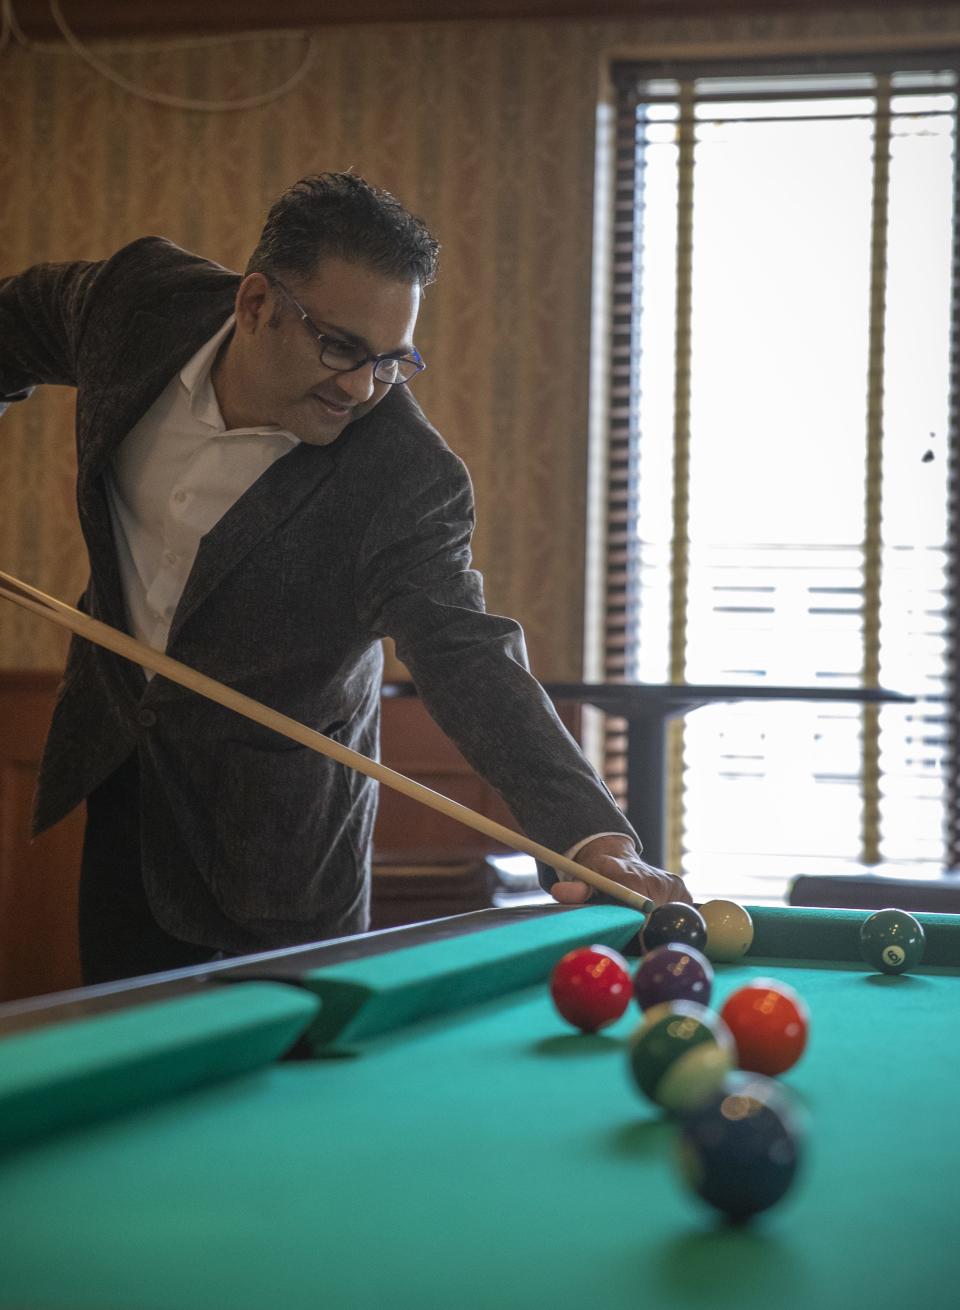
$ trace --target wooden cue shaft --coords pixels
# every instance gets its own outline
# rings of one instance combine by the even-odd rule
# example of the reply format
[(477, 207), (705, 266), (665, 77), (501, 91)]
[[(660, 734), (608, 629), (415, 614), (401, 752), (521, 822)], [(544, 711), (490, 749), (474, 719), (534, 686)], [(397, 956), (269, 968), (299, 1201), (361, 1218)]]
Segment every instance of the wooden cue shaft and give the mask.
[(137, 639), (83, 613), (0, 570), (0, 596), (72, 632), (291, 739), (360, 772), (393, 789), (480, 832), (576, 878), (645, 914), (653, 908), (652, 900), (552, 850), (358, 752), (144, 644)]

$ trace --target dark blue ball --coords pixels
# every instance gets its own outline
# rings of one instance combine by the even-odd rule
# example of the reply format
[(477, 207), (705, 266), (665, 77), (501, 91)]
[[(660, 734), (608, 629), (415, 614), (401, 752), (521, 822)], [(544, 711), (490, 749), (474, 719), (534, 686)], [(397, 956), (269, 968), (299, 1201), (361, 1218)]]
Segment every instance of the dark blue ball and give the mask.
[(709, 1005), (714, 977), (714, 971), (709, 961), (699, 950), (679, 943), (669, 943), (655, 949), (642, 958), (633, 980), (634, 995), (640, 1008), (645, 1011), (657, 1004), (679, 1000), (689, 1000), (704, 1005)]
[(718, 1095), (686, 1116), (681, 1127), (680, 1148), (681, 1169), (689, 1185), (702, 1199), (734, 1221), (743, 1221), (777, 1203), (785, 1195), (794, 1180), (801, 1157), (803, 1135), (800, 1113), (783, 1086), (761, 1075), (740, 1073), (729, 1075)]
[(703, 951), (707, 941), (706, 921), (694, 906), (681, 902), (671, 902), (651, 910), (640, 933), (641, 947), (646, 952), (668, 943), (678, 942)]

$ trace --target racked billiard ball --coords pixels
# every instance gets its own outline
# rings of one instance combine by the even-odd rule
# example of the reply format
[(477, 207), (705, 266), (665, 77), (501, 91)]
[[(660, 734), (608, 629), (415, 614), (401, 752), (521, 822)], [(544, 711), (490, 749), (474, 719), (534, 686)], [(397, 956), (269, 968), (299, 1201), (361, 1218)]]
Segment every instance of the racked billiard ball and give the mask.
[(691, 905), (681, 902), (670, 902), (651, 911), (646, 920), (640, 934), (640, 944), (645, 952), (670, 943), (677, 942), (703, 951), (707, 940), (707, 929), (702, 915)]
[(806, 1045), (809, 1028), (809, 1013), (804, 1002), (791, 986), (770, 978), (759, 978), (732, 993), (725, 1002), (720, 1012), (736, 1043), (738, 1065), (740, 1069), (772, 1076), (786, 1071), (798, 1060)]
[(715, 1093), (734, 1064), (735, 1054), (734, 1042), (725, 1024), (713, 1011), (695, 1002), (679, 1001), (656, 1006), (646, 1012), (642, 1023), (631, 1037), (628, 1050), (629, 1071), (638, 1090), (656, 1104), (669, 1111), (684, 1112), (694, 1108)]
[(700, 906), (700, 912), (706, 924), (707, 934), (705, 953), (710, 960), (719, 963), (735, 962), (747, 953), (753, 941), (754, 927), (750, 914), (744, 907), (734, 901), (723, 899), (713, 899)]
[(924, 929), (917, 919), (905, 911), (889, 907), (873, 913), (861, 924), (860, 937), (861, 952), (866, 962), (884, 973), (893, 974), (902, 973), (916, 966), (922, 960), (925, 944)]
[(714, 976), (714, 972), (707, 958), (695, 948), (676, 943), (670, 943), (652, 950), (642, 958), (633, 979), (634, 995), (640, 1008), (645, 1011), (658, 1004), (678, 1000), (689, 1000), (704, 1005), (709, 1005)]
[(626, 960), (616, 951), (601, 944), (573, 949), (560, 959), (551, 973), (550, 990), (555, 1007), (564, 1019), (584, 1032), (595, 1032), (619, 1019), (627, 1009), (632, 993), (632, 981)]
[(685, 1117), (680, 1129), (679, 1158), (681, 1172), (688, 1184), (705, 1201), (733, 1221), (742, 1222), (774, 1205), (785, 1195), (794, 1180), (802, 1156), (804, 1133), (802, 1116), (785, 1087), (759, 1074), (731, 1073), (715, 1096)]

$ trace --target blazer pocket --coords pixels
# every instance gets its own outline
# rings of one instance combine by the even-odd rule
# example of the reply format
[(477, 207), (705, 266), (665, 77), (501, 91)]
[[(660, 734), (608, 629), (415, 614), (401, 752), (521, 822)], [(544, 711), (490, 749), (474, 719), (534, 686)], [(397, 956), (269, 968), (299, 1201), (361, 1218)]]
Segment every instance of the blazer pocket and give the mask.
[(237, 741), (224, 742), (215, 816), (215, 846), (210, 867), (210, 890), (225, 912), (237, 921), (264, 920), (301, 921), (321, 918), (331, 886), (358, 875), (349, 836), (352, 801), (345, 769), (305, 748), (268, 749)]

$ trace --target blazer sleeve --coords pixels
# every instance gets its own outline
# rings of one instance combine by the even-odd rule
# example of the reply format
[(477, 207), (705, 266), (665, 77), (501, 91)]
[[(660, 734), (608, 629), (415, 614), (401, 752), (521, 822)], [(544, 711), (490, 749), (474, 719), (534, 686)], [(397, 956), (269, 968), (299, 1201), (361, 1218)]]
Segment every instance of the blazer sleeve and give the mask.
[[(446, 447), (432, 452), (427, 473), (421, 460), (395, 465), (390, 500), (403, 519), (385, 511), (372, 518), (361, 552), (357, 590), (365, 623), (374, 634), (392, 636), (429, 712), (474, 767), (500, 793), (526, 834), (560, 853), (592, 833), (618, 831), (639, 840), (609, 792), (559, 718), (549, 698), (529, 670), (522, 630), (514, 620), (485, 612), (481, 577), (471, 566), (470, 542), (474, 523), (473, 495), (468, 475), (460, 459)], [(549, 887), (556, 879), (555, 872), (540, 866), (541, 883)]]
[(26, 398), (34, 387), (43, 384), (76, 385), (78, 356), (91, 291), (101, 265), (89, 262), (65, 264), (39, 264), (15, 276), (0, 279), (0, 406)]

